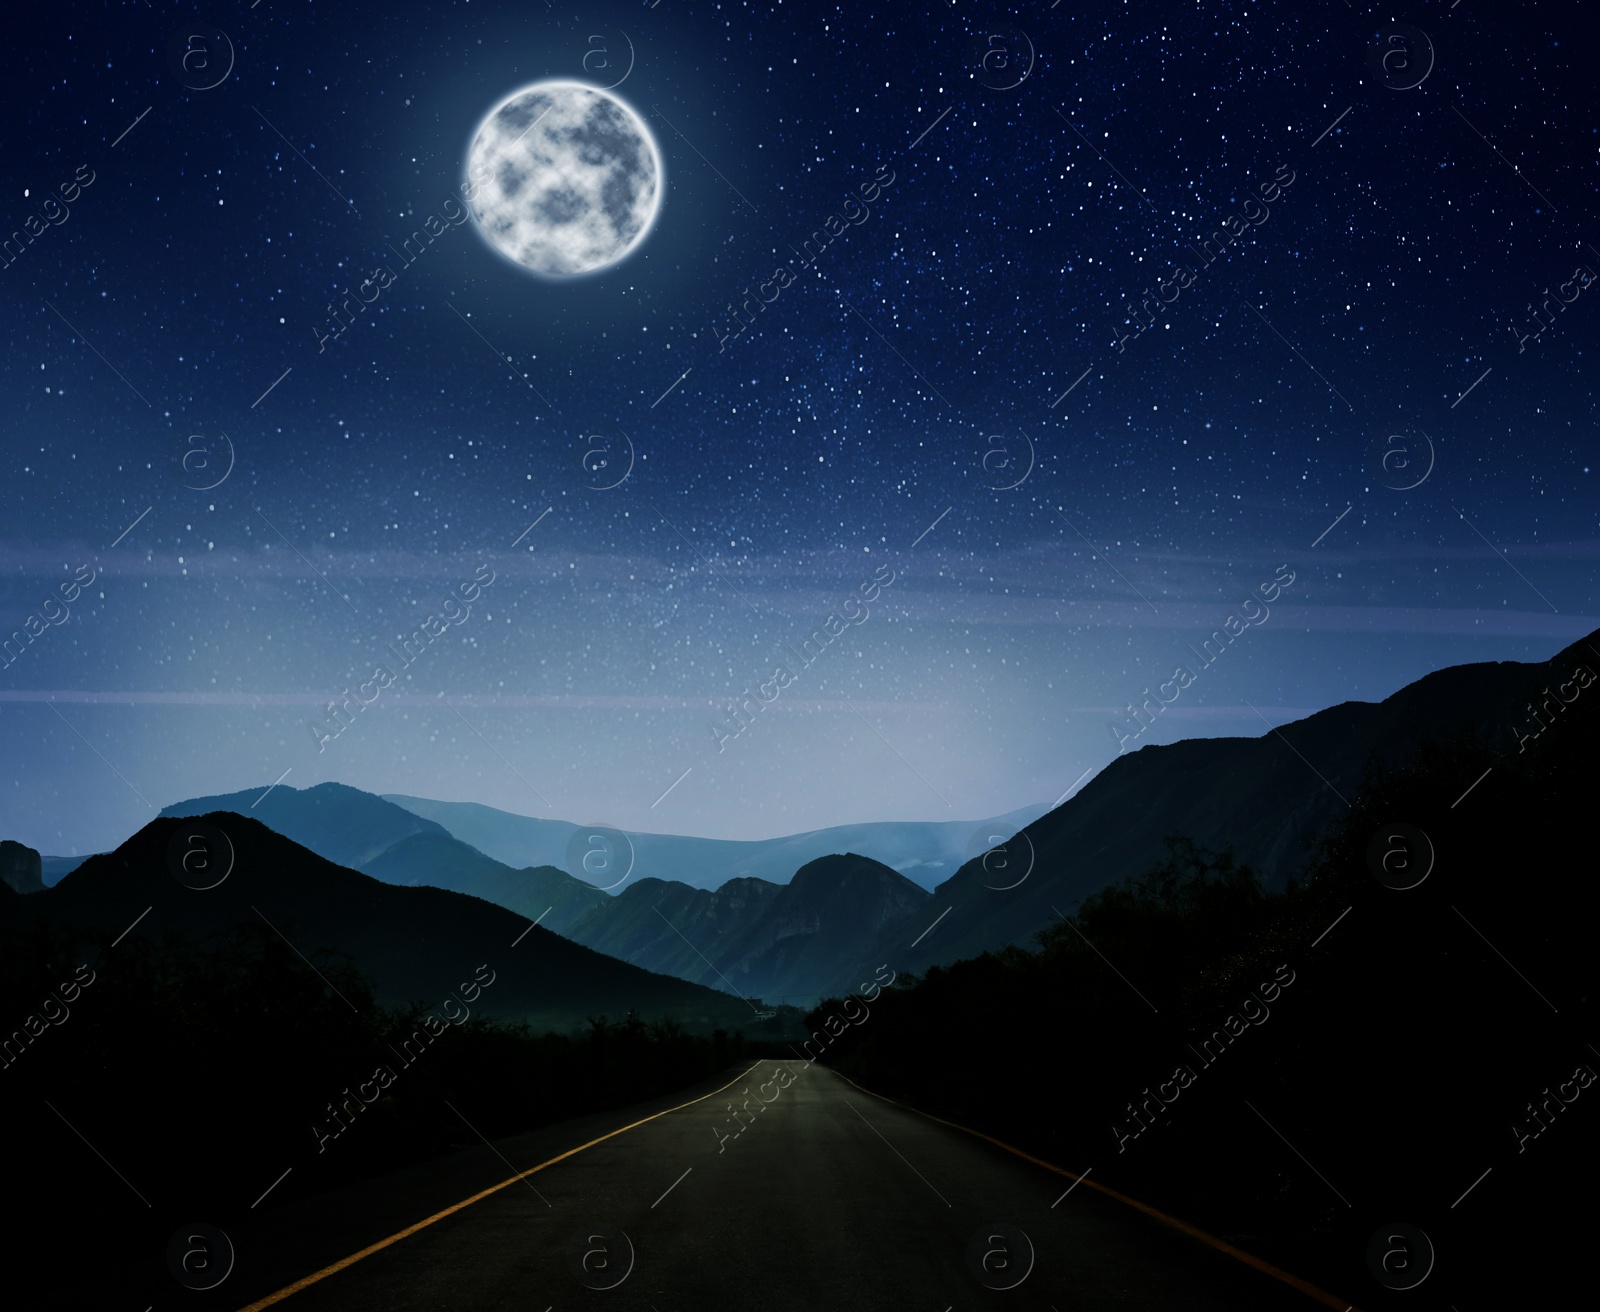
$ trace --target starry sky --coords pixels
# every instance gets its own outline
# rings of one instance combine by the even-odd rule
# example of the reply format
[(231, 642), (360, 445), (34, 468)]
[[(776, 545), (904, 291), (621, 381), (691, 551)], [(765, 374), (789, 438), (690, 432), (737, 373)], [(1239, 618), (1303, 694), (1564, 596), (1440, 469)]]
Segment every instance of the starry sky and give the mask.
[[(201, 12), (155, 0), (31, 8), (11, 29), (0, 172), (4, 223), (0, 595), (11, 643), (0, 676), (0, 834), (62, 855), (111, 847), (167, 804), (196, 794), (324, 780), (640, 830), (754, 838), (862, 820), (971, 819), (1064, 797), (1123, 751), (1189, 736), (1246, 734), (1470, 660), (1541, 659), (1597, 625), (1593, 350), (1600, 327), (1596, 100), (1578, 9), (1545, 4), (1266, 5), (704, 3), (221, 3)], [(616, 266), (575, 278), (544, 278), (512, 264), (454, 212), (475, 127), (517, 89), (550, 78), (609, 88), (652, 132), (663, 166), (662, 206), (646, 238)], [(1181, 664), (1195, 676), (1143, 729), (1126, 715)], [(1231, 619), (1238, 630), (1203, 667), (1194, 649)]]

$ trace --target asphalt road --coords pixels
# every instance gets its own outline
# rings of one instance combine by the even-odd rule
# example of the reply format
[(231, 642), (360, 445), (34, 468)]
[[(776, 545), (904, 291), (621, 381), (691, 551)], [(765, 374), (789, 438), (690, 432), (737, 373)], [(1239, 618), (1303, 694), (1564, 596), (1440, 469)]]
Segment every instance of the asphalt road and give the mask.
[(252, 1231), (232, 1236), (241, 1256), (233, 1278), (201, 1301), (234, 1309), (280, 1307), (290, 1312), (421, 1312), (425, 1309), (638, 1312), (946, 1312), (1002, 1306), (1017, 1312), (1180, 1309), (1185, 1312), (1316, 1309), (1319, 1301), (1132, 1207), (975, 1137), (879, 1099), (823, 1067), (763, 1060), (718, 1093), (717, 1081), (650, 1104), (554, 1126), (267, 1213)]

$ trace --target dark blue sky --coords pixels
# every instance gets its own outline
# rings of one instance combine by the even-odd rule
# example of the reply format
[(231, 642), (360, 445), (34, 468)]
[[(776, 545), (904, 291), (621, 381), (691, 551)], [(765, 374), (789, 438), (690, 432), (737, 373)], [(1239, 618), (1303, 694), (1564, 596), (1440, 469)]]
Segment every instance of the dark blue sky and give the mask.
[[(0, 168), (5, 247), (0, 628), (17, 633), (0, 674), (0, 833), (55, 853), (109, 847), (169, 803), (194, 794), (323, 779), (629, 828), (752, 837), (869, 819), (978, 817), (1055, 799), (1126, 748), (1200, 734), (1250, 734), (1343, 699), (1378, 699), (1435, 667), (1472, 660), (1541, 658), (1596, 625), (1595, 386), (1585, 358), (1600, 330), (1595, 186), (1600, 127), (1578, 12), (1560, 6), (1270, 9), (1224, 4), (1135, 13), (1122, 4), (990, 6), (342, 4), (237, 1), (200, 14), (157, 2), (33, 10), (12, 34)], [(665, 201), (649, 237), (620, 266), (572, 281), (535, 278), (447, 220), (406, 264), (396, 250), (458, 191), (471, 134), (488, 110), (529, 82), (617, 80), (614, 93), (651, 126), (665, 166)], [(214, 88), (186, 87), (176, 54), (208, 23), (231, 39), (232, 67)], [(393, 282), (332, 341), (327, 310), (386, 262)], [(1124, 712), (1182, 664), (1194, 676), (1140, 734)], [(409, 661), (386, 652), (433, 613), (442, 617)], [(495, 580), (445, 619), (475, 575)], [(726, 705), (748, 694), (743, 731)]]

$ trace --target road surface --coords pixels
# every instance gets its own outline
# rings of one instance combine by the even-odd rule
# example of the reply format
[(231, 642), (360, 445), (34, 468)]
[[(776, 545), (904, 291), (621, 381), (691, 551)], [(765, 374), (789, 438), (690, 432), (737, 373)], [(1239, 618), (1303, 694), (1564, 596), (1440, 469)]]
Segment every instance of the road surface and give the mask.
[[(241, 1258), (233, 1278), (204, 1301), (228, 1308), (293, 1312), (435, 1312), (442, 1309), (533, 1312), (940, 1312), (1002, 1307), (1019, 1312), (1180, 1309), (1184, 1312), (1314, 1311), (1316, 1298), (1086, 1185), (873, 1095), (823, 1067), (764, 1059), (712, 1094), (726, 1078), (650, 1104), (516, 1137), (266, 1214), (252, 1233), (232, 1236)], [(458, 1205), (490, 1185), (508, 1182), (474, 1201)]]

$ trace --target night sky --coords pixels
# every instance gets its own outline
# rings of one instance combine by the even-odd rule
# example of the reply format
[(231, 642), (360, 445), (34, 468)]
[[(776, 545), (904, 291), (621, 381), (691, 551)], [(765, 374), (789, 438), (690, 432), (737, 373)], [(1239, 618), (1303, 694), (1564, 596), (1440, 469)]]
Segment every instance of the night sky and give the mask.
[[(198, 794), (325, 780), (641, 830), (752, 838), (870, 819), (974, 819), (1062, 797), (1125, 750), (1193, 735), (1249, 735), (1346, 699), (1378, 700), (1432, 669), (1472, 660), (1541, 659), (1596, 626), (1595, 385), (1587, 356), (1600, 331), (1595, 74), (1577, 11), (1550, 5), (1277, 6), (684, 4), (384, 4), (225, 0), (206, 10), (129, 1), (30, 8), (9, 24), (0, 177), (4, 206), (0, 626), (13, 635), (0, 674), (0, 835), (63, 855), (112, 847), (165, 805)], [(548, 78), (608, 87), (655, 135), (665, 198), (652, 228), (620, 264), (581, 277), (540, 277), (498, 254), (459, 205), (474, 130), (509, 95)], [(1143, 732), (1126, 710), (1149, 690), (1164, 706)]]

